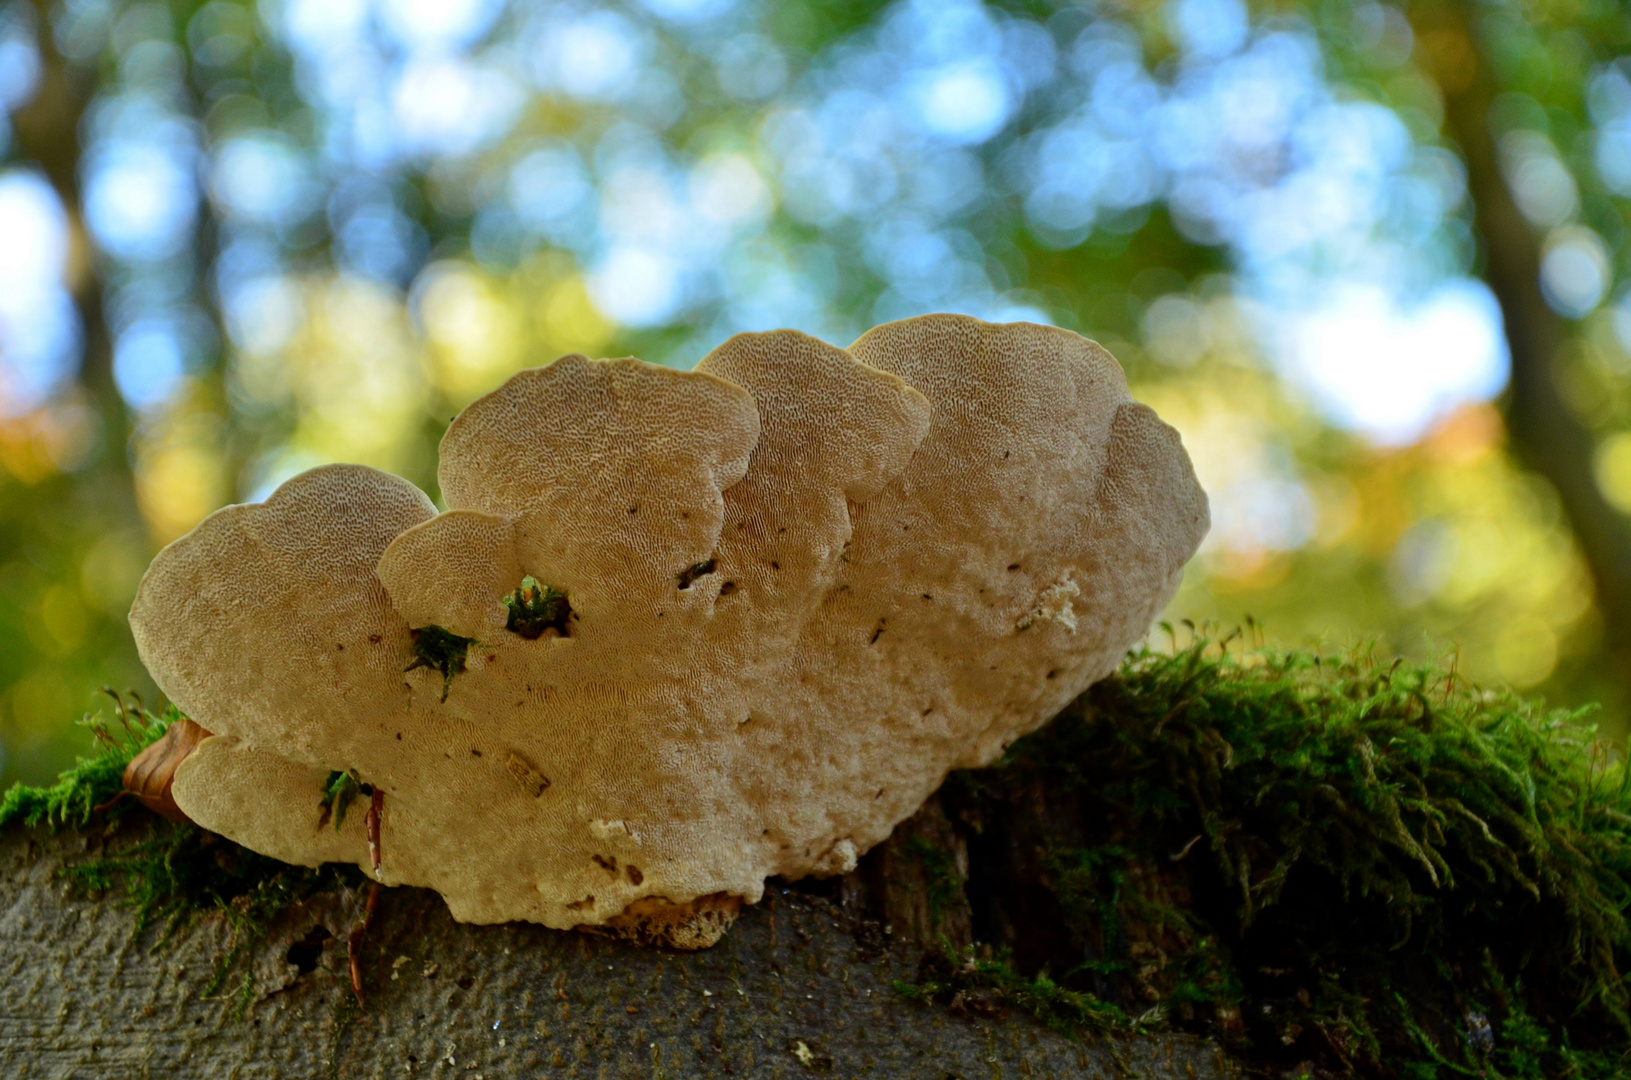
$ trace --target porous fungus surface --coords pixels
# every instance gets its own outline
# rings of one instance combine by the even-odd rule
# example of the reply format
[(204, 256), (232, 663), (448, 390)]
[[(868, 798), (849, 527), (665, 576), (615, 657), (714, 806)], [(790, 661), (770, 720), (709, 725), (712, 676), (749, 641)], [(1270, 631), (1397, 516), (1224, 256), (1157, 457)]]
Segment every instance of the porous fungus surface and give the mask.
[[(173, 796), (198, 824), (288, 862), (370, 864), (362, 813), (319, 823), (330, 774), (345, 769), (384, 794), (381, 879), (436, 888), (459, 920), (612, 927), (690, 947), (716, 940), (737, 900), (757, 901), (767, 876), (841, 873), (922, 803), (950, 769), (985, 764), (1110, 670), (1169, 598), (1207, 527), (1207, 505), (1175, 432), (1129, 396), (1118, 364), (1096, 344), (1056, 328), (932, 315), (877, 327), (845, 351), (790, 330), (733, 337), (691, 372), (572, 356), (520, 374), (458, 416), (442, 441), (439, 481), (451, 510), (441, 514), (407, 481), (360, 466), (327, 466), (291, 479), (263, 504), (224, 508), (160, 554), (142, 582), (131, 617), (139, 650), (161, 688), (213, 734), (176, 771)], [(531, 604), (535, 621), (516, 623), (517, 604)]]

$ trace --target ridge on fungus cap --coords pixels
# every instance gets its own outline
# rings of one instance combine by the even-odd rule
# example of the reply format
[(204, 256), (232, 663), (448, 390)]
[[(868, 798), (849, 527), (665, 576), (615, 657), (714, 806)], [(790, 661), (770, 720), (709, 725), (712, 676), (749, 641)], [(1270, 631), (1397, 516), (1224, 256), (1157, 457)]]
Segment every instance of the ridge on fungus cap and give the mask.
[(1095, 344), (1056, 328), (930, 315), (876, 328), (845, 351), (793, 331), (737, 335), (689, 372), (574, 356), (519, 374), (460, 414), (441, 444), (442, 515), (407, 482), (358, 467), (331, 467), (294, 478), (262, 505), (221, 510), (154, 560), (131, 613), (139, 648), (164, 691), (213, 733), (175, 773), (176, 803), (203, 826), (290, 862), (370, 861), (359, 813), (331, 823), (321, 807), (331, 775), (344, 770), (382, 794), (381, 880), (436, 887), (457, 919), (603, 928), (687, 948), (711, 944), (769, 876), (841, 873), (922, 803), (951, 768), (985, 763), (1111, 669), (1169, 598), (1207, 526), (1206, 502), (1175, 433), (1129, 397), (1118, 364)]

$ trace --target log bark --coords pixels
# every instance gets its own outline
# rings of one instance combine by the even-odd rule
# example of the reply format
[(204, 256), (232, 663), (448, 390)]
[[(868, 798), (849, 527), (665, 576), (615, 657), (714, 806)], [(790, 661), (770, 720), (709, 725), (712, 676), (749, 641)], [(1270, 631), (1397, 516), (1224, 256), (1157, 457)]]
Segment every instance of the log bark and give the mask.
[[(912, 838), (945, 841), (951, 832), (936, 802), (846, 879), (805, 888), (775, 884), (715, 948), (695, 953), (660, 951), (529, 925), (472, 926), (453, 923), (436, 894), (414, 889), (387, 889), (362, 949), (366, 1008), (356, 1009), (347, 976), (346, 937), (358, 916), (363, 891), (321, 894), (286, 911), (257, 948), (252, 976), (240, 968), (214, 997), (203, 993), (232, 936), (223, 918), (204, 916), (166, 939), (157, 926), (135, 935), (133, 913), (116, 895), (92, 900), (72, 894), (55, 871), (105, 845), (117, 848), (139, 841), (150, 823), (105, 838), (96, 833), (8, 830), (0, 839), (0, 972), (5, 988), (0, 1014), (0, 1072), (9, 1077), (336, 1077), (765, 1077), (1072, 1077), (1223, 1078), (1236, 1074), (1215, 1046), (1185, 1035), (1077, 1041), (1019, 1015), (971, 1019), (901, 997), (892, 983), (914, 978), (922, 949), (903, 932), (928, 909), (909, 898), (927, 888)], [(247, 1011), (236, 1020), (231, 994), (246, 976), (254, 979)], [(967, 916), (941, 912), (938, 926), (967, 927)], [(895, 912), (894, 933), (869, 915)]]

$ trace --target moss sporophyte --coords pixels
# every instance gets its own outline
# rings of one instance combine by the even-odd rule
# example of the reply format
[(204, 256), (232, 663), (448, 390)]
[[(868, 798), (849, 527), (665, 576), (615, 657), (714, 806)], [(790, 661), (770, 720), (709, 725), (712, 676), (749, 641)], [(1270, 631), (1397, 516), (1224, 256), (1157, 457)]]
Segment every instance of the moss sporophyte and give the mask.
[(439, 672), (444, 680), (441, 700), (445, 702), (454, 676), (466, 671), (466, 660), (469, 647), (475, 643), (475, 639), (458, 635), (435, 624), (411, 630), (414, 661), (404, 670), (408, 672), (424, 667)]

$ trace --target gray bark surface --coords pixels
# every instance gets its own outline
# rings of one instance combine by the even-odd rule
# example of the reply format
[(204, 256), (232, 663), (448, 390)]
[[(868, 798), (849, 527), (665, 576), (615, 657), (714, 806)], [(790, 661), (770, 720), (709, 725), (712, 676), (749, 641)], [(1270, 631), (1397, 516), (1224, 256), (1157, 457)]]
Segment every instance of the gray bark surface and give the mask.
[[(915, 977), (917, 948), (821, 896), (775, 884), (714, 949), (692, 953), (640, 949), (611, 940), (530, 925), (472, 926), (453, 923), (436, 894), (414, 889), (385, 890), (362, 952), (367, 1008), (352, 1004), (344, 943), (363, 899), (348, 892), (323, 894), (286, 912), (258, 948), (252, 975), (242, 964), (215, 997), (203, 994), (231, 937), (220, 916), (200, 917), (163, 942), (156, 927), (134, 936), (134, 913), (114, 895), (94, 900), (73, 895), (55, 871), (105, 843), (99, 835), (9, 829), (0, 838), (0, 1076), (61, 1078), (458, 1077), (473, 1080), (519, 1077), (643, 1078), (908, 1077), (967, 1080), (1010, 1077), (1143, 1077), (1149, 1080), (1221, 1080), (1234, 1072), (1213, 1045), (1185, 1035), (1075, 1042), (1018, 1014), (999, 1019), (970, 1019), (901, 998), (891, 981)], [(253, 1001), (239, 1020), (230, 996), (246, 976), (254, 979)], [(141, 832), (128, 829), (109, 843), (123, 847)]]

